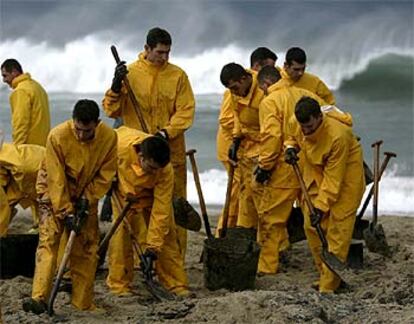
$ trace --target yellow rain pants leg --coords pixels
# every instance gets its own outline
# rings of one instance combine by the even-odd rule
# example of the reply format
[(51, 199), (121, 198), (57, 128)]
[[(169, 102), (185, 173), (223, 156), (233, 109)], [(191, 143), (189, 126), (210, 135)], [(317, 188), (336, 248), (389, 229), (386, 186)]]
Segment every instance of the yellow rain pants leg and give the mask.
[(299, 189), (277, 188), (265, 187), (261, 204), (261, 209), (264, 211), (260, 211), (258, 231), (258, 242), (261, 247), (258, 269), (259, 272), (269, 274), (273, 274), (277, 273), (279, 261), (279, 252), (283, 243), (286, 238), (286, 225), (292, 209), (294, 200), (298, 197)]
[[(186, 164), (175, 165), (174, 163), (173, 167), (174, 171), (174, 196), (178, 197), (182, 197), (186, 198), (187, 196), (186, 194), (187, 176)], [(176, 226), (177, 238), (180, 249), (180, 253), (185, 261), (185, 257), (187, 245), (187, 230), (177, 225)]]
[[(233, 179), (232, 188), (230, 199), (229, 212), (227, 225), (229, 228), (237, 226), (238, 213), (239, 207), (240, 183), (240, 171), (237, 166), (234, 171), (234, 175)], [(218, 221), (216, 232), (216, 237), (219, 237), (219, 232), (222, 228), (223, 216), (222, 212)], [(227, 172), (229, 175), (230, 166), (230, 162), (223, 162)]]
[[(171, 292), (177, 295), (188, 295), (188, 282), (187, 275), (184, 268), (184, 264), (178, 243), (175, 231), (171, 230), (167, 235), (159, 253), (158, 259), (155, 263), (155, 270), (159, 280), (162, 285)], [(147, 225), (148, 224), (151, 210), (145, 208), (144, 213)]]
[(0, 237), (5, 237), (7, 234), (8, 229), (10, 221), (11, 213), (11, 207), (10, 209), (8, 198), (5, 191), (3, 186), (0, 186)]
[[(90, 212), (81, 232), (75, 239), (70, 257), (71, 274), (73, 279), (72, 298), (72, 305), (81, 310), (91, 310), (95, 308), (93, 301), (93, 290), (97, 259), (98, 230), (97, 223), (97, 203), (90, 208)], [(62, 234), (65, 230), (63, 221), (52, 216), (48, 216), (39, 226), (39, 243), (36, 254), (36, 265), (32, 291), (32, 298), (38, 301), (42, 300), (47, 303), (56, 271), (56, 262), (59, 245)]]
[(256, 164), (256, 162), (252, 159), (242, 158), (239, 163), (240, 173), (240, 185), (239, 208), (239, 213), (237, 222), (237, 226), (240, 226), (246, 228), (258, 228), (258, 212), (260, 209), (260, 201), (262, 197), (263, 189), (263, 185), (257, 184), (253, 177), (253, 170)]
[[(126, 226), (122, 223), (121, 223), (109, 242), (108, 253), (108, 276), (106, 282), (112, 293), (117, 294), (121, 294), (130, 292), (134, 276), (134, 255), (130, 236)], [(140, 230), (140, 228), (146, 228), (145, 221), (141, 214), (141, 212), (134, 209), (131, 209), (126, 216), (140, 244), (142, 245), (146, 238), (146, 230)], [(120, 213), (112, 201), (113, 213), (113, 222), (117, 219)], [(125, 203), (122, 199), (121, 203), (123, 208)]]

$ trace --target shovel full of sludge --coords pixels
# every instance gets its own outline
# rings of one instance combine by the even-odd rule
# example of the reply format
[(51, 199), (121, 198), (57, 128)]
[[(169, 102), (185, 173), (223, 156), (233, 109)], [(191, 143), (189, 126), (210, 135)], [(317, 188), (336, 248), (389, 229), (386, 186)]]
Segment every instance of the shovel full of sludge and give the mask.
[(385, 256), (390, 256), (390, 247), (387, 242), (384, 230), (381, 224), (377, 224), (378, 218), (378, 208), (379, 186), (380, 175), (379, 164), (379, 159), (380, 151), (379, 147), (382, 143), (382, 141), (378, 141), (372, 144), (372, 146), (374, 149), (374, 170), (373, 203), (373, 208), (372, 221), (369, 225), (363, 232), (363, 236), (367, 247), (371, 252), (378, 253)]
[(223, 212), (223, 225), (218, 238), (213, 237), (209, 226), (206, 208), (202, 192), (196, 164), (194, 156), (195, 150), (190, 150), (186, 153), (190, 158), (200, 203), (204, 221), (205, 219), (207, 237), (204, 241), (202, 257), (203, 262), (204, 282), (205, 287), (211, 290), (215, 290), (223, 288), (235, 291), (239, 291), (249, 289), (254, 289), (260, 251), (260, 247), (255, 240), (243, 234), (249, 229), (236, 228), (232, 229), (233, 234), (235, 230), (240, 230), (243, 235), (227, 235), (227, 225), (232, 185), (235, 165), (231, 165), (228, 179), (225, 204)]

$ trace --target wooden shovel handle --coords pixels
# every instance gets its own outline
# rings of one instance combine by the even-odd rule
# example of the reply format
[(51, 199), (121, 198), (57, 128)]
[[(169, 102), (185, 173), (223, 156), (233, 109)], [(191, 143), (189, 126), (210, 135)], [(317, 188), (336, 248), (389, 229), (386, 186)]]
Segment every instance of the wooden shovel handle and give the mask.
[(384, 141), (380, 140), (370, 145), (373, 147), (374, 151), (373, 161), (374, 165), (374, 182), (373, 186), (374, 190), (373, 197), (373, 215), (372, 220), (373, 226), (375, 226), (377, 222), (378, 216), (378, 206), (379, 188), (380, 172), (379, 168), (380, 152), (380, 147), (383, 142)]
[(230, 164), (230, 168), (228, 178), (226, 194), (226, 198), (224, 207), (223, 212), (223, 217), (222, 228), (220, 232), (220, 237), (223, 238), (226, 236), (228, 224), (228, 220), (230, 205), (231, 194), (234, 175), (235, 167), (231, 162)]

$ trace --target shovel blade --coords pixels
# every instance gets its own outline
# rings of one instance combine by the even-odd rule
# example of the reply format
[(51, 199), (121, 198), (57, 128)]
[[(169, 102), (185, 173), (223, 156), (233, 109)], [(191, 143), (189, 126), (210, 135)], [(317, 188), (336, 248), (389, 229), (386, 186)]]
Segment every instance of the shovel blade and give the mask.
[(329, 269), (339, 277), (346, 283), (352, 281), (353, 272), (348, 268), (347, 264), (338, 259), (335, 255), (331, 253), (324, 249), (322, 251), (321, 258), (322, 260)]
[(371, 252), (380, 254), (387, 257), (390, 256), (390, 247), (387, 242), (384, 230), (381, 224), (374, 225), (371, 223), (369, 227), (363, 231), (363, 235), (368, 249)]
[(360, 219), (355, 222), (355, 224), (353, 234), (353, 239), (360, 240), (364, 238), (363, 232), (369, 227), (369, 221), (365, 219)]

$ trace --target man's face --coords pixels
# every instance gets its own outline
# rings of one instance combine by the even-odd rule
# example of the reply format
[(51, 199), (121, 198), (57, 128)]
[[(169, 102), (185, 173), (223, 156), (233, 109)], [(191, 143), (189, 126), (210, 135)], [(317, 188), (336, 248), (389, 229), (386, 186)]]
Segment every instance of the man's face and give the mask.
[(251, 83), (251, 79), (246, 76), (243, 76), (240, 80), (236, 81), (230, 80), (227, 86), (227, 87), (233, 95), (239, 96), (240, 97), (246, 97), (250, 89)]
[(286, 63), (284, 64), (284, 68), (291, 79), (296, 82), (301, 78), (305, 71), (306, 65), (307, 64), (301, 64), (294, 61), (291, 62), (293, 63), (289, 65)]
[(276, 63), (276, 61), (270, 58), (267, 58), (267, 59), (260, 62), (255, 62), (251, 68), (256, 71), (259, 72), (263, 67), (268, 66), (274, 66)]
[(3, 67), (1, 70), (3, 81), (3, 82), (7, 84), (11, 87), (12, 87), (12, 82), (14, 78), (21, 74), (17, 70), (13, 69), (11, 72), (7, 72)]
[(94, 121), (87, 124), (84, 124), (83, 122), (76, 120), (74, 120), (74, 124), (75, 132), (79, 141), (83, 142), (87, 142), (91, 140), (95, 137), (95, 130), (97, 126), (99, 121), (98, 122), (94, 122)]
[(301, 129), (304, 135), (307, 136), (312, 134), (317, 130), (320, 125), (322, 121), (322, 114), (316, 117), (312, 116), (308, 122), (304, 123), (299, 123), (301, 127)]
[(145, 45), (145, 49), (147, 54), (146, 59), (155, 65), (160, 67), (164, 65), (167, 61), (168, 62), (170, 50), (171, 50), (171, 45), (167, 45), (159, 43), (152, 49), (147, 45)]
[(145, 173), (150, 174), (154, 174), (155, 172), (161, 168), (161, 166), (152, 159), (151, 159), (144, 157), (142, 153), (138, 153), (140, 164)]
[(263, 91), (265, 95), (268, 95), (268, 88), (274, 84), (271, 79), (267, 78), (264, 78), (263, 81), (259, 82), (259, 88)]

